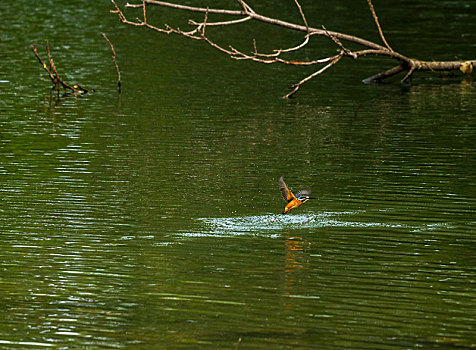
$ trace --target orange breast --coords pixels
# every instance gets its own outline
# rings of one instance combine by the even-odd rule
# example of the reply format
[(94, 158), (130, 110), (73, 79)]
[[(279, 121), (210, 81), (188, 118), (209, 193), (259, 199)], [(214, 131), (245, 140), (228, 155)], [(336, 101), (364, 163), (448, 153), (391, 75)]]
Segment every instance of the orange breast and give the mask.
[(298, 207), (302, 205), (302, 202), (296, 199), (294, 200), (293, 200), (286, 205), (284, 212), (286, 213), (293, 209)]

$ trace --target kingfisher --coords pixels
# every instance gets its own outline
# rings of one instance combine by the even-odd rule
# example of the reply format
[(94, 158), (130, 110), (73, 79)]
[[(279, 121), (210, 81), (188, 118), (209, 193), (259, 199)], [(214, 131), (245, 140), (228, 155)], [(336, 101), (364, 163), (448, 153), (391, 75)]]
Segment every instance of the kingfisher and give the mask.
[(282, 214), (290, 213), (292, 209), (297, 208), (310, 199), (317, 199), (310, 196), (311, 190), (307, 189), (298, 191), (294, 194), (288, 187), (284, 181), (283, 176), (281, 176), (278, 181), (278, 184), (280, 188), (281, 194), (283, 198), (287, 203), (284, 210)]

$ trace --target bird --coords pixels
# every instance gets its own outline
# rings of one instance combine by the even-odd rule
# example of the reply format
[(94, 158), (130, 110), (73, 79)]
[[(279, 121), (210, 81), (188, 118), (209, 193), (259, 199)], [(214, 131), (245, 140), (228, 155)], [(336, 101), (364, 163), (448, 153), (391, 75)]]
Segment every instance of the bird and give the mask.
[(311, 190), (307, 189), (298, 191), (294, 194), (288, 187), (284, 181), (284, 177), (282, 176), (278, 179), (278, 184), (283, 198), (287, 203), (282, 214), (290, 213), (292, 209), (297, 208), (310, 199), (317, 199), (310, 196)]

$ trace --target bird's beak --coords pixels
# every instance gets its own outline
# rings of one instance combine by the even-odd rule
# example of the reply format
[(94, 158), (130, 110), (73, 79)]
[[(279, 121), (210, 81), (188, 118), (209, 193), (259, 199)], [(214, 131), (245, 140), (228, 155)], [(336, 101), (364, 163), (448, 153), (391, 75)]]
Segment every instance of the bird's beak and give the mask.
[(318, 199), (315, 197), (309, 197), (309, 199)]

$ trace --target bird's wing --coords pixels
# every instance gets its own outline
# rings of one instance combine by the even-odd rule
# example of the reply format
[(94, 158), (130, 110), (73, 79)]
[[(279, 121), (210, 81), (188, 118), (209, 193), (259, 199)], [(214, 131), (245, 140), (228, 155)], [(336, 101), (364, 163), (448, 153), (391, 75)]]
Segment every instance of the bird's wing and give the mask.
[(309, 189), (303, 189), (305, 190), (301, 190), (295, 193), (296, 198), (297, 197), (304, 196), (310, 196), (312, 191)]
[(284, 181), (283, 176), (281, 176), (278, 181), (278, 183), (281, 193), (282, 196), (285, 201), (288, 202), (295, 198), (294, 194), (289, 189)]

